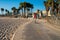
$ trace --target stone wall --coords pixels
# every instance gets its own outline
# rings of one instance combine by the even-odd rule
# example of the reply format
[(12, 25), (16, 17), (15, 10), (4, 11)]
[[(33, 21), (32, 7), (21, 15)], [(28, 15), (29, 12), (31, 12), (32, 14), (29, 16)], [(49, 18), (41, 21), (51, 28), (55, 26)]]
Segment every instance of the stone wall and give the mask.
[(60, 26), (60, 17), (52, 16), (53, 17), (49, 17), (48, 23), (49, 22), (54, 25)]

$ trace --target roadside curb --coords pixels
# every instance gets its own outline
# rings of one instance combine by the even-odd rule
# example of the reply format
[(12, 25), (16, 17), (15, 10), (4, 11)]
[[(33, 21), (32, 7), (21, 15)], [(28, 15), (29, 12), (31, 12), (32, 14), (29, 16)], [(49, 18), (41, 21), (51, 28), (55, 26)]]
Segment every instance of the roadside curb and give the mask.
[(22, 29), (23, 27), (32, 22), (32, 20), (28, 22), (26, 22), (26, 23), (21, 25), (15, 32), (12, 37), (11, 40), (13, 40), (15, 35), (18, 30), (18, 29)]

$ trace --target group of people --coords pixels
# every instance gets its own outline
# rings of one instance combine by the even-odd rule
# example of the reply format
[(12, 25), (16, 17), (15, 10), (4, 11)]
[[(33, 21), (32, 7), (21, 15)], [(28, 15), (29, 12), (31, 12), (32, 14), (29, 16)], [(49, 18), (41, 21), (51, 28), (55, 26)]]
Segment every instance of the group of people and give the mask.
[(39, 11), (38, 9), (36, 13), (34, 13), (34, 19), (36, 23), (37, 19), (39, 19)]
[(39, 19), (39, 15), (40, 11), (39, 13), (40, 10), (36, 10), (38, 11), (34, 13), (34, 17), (35, 19)]
[(34, 14), (34, 19), (38, 19), (39, 18), (39, 14), (35, 13)]

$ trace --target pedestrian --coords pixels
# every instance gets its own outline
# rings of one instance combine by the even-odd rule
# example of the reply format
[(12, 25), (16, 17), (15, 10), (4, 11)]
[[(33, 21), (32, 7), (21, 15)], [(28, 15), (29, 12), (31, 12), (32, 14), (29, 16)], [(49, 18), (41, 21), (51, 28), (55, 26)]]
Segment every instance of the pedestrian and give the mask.
[(34, 20), (36, 24), (37, 13), (34, 13)]
[(40, 11), (38, 8), (37, 13), (37, 19), (39, 19), (39, 15)]

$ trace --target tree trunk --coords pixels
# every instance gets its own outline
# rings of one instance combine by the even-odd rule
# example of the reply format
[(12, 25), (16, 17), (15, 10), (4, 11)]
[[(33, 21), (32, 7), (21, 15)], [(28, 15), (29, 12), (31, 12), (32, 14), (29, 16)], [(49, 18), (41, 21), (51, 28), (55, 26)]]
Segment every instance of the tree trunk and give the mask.
[(23, 15), (23, 8), (22, 10), (22, 17)]
[(57, 13), (57, 17), (59, 15), (58, 12), (58, 8), (56, 9)]
[(1, 11), (2, 15), (3, 17), (3, 11)]
[(26, 16), (25, 13), (26, 15), (25, 7), (24, 9), (24, 17)]
[(31, 14), (32, 12), (32, 7), (31, 9)]
[(28, 7), (27, 10), (26, 17), (28, 17)]
[(48, 21), (48, 7), (46, 7), (46, 15), (47, 13), (46, 18)]
[(52, 15), (54, 15), (54, 1), (52, 1)]
[(48, 18), (48, 7), (46, 7), (46, 12)]

